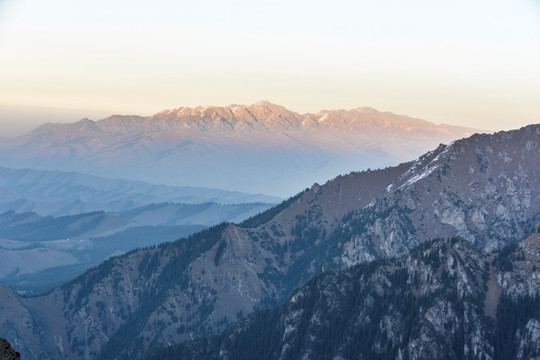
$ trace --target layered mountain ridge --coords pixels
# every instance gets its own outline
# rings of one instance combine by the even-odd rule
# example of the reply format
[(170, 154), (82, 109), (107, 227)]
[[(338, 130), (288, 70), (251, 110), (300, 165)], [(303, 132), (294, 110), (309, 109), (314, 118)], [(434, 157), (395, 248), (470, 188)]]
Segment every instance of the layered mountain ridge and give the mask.
[(26, 212), (36, 212), (42, 215), (64, 216), (94, 211), (118, 212), (132, 210), (145, 205), (169, 202), (189, 204), (215, 203), (222, 204), (264, 203), (274, 204), (280, 202), (280, 198), (259, 194), (251, 194), (190, 186), (186, 187), (159, 185), (137, 181), (99, 177), (73, 172), (49, 171), (26, 169), (17, 169), (0, 167), (0, 213), (9, 211)]
[(251, 105), (231, 105), (224, 107), (211, 106), (183, 107), (171, 110), (165, 110), (148, 117), (132, 115), (114, 115), (102, 120), (96, 121), (84, 119), (72, 124), (57, 124), (51, 123), (43, 125), (32, 131), (27, 136), (47, 135), (52, 128), (58, 131), (90, 131), (111, 134), (165, 131), (178, 128), (184, 128), (208, 131), (255, 131), (309, 129), (324, 129), (332, 131), (352, 131), (361, 132), (368, 129), (382, 131), (389, 128), (406, 132), (415, 131), (436, 131), (440, 133), (447, 133), (463, 131), (473, 133), (476, 129), (455, 126), (443, 125), (436, 125), (430, 122), (388, 112), (381, 112), (369, 107), (364, 107), (348, 110), (322, 110), (317, 113), (300, 114), (289, 110), (282, 106), (265, 101), (261, 101)]
[(115, 213), (108, 213), (101, 211), (56, 217), (49, 216), (45, 217), (35, 213), (18, 213), (10, 211), (0, 215), (0, 257), (4, 258), (0, 266), (0, 280), (20, 293), (29, 294), (44, 293), (72, 279), (111, 256), (117, 256), (135, 248), (152, 246), (169, 241), (173, 241), (224, 221), (238, 222), (269, 208), (268, 204), (256, 203), (225, 205), (210, 203), (188, 205), (171, 203), (152, 204)]
[[(52, 358), (127, 358), (146, 353), (155, 348), (218, 332), (237, 319), (257, 309), (277, 304), (288, 299), (294, 290), (313, 277), (325, 271), (345, 269), (351, 266), (382, 258), (406, 255), (411, 249), (436, 237), (448, 238), (458, 235), (477, 248), (476, 253), (493, 251), (526, 238), (540, 226), (540, 168), (539, 125), (532, 125), (518, 130), (487, 135), (477, 135), (439, 147), (416, 160), (386, 169), (339, 176), (323, 185), (317, 184), (277, 206), (240, 224), (222, 224), (181, 240), (154, 248), (135, 251), (120, 257), (111, 259), (47, 296), (15, 300), (21, 306), (0, 314), (0, 329), (11, 336), (7, 339), (31, 359), (45, 352)], [(49, 335), (39, 339), (37, 327), (33, 335), (12, 320), (17, 316), (24, 318), (32, 315)], [(496, 275), (494, 281), (514, 282), (514, 276)], [(491, 278), (490, 268), (482, 267), (482, 274)], [(466, 276), (467, 265), (455, 276)], [(485, 297), (498, 300), (497, 291)]]
[(5, 141), (0, 146), (0, 165), (5, 167), (84, 172), (92, 175), (130, 179), (176, 186), (198, 185), (204, 187), (273, 195), (287, 197), (317, 181), (322, 181), (338, 174), (366, 168), (378, 168), (412, 159), (442, 143), (469, 136), (478, 130), (446, 125), (436, 125), (425, 121), (368, 108), (322, 111), (316, 114), (298, 114), (281, 106), (265, 102), (249, 105), (233, 105), (226, 107), (210, 107), (182, 108), (164, 111), (148, 117), (115, 115), (99, 121), (86, 119), (70, 124), (45, 124), (23, 136)]

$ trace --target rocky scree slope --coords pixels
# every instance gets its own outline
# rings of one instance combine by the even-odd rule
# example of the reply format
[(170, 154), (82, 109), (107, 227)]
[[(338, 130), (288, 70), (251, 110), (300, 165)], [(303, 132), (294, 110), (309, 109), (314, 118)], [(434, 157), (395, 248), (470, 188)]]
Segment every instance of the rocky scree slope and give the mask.
[[(19, 341), (24, 342), (30, 358), (41, 351), (47, 351), (55, 357), (80, 358), (126, 358), (145, 353), (156, 347), (174, 344), (194, 337), (219, 332), (229, 323), (259, 308), (277, 304), (287, 299), (296, 288), (323, 271), (341, 269), (367, 261), (406, 254), (411, 249), (433, 237), (461, 236), (481, 250), (492, 251), (527, 236), (539, 227), (540, 151), (538, 144), (540, 126), (534, 125), (519, 130), (488, 135), (478, 135), (440, 147), (415, 161), (387, 169), (340, 176), (321, 186), (316, 185), (268, 211), (237, 225), (223, 224), (177, 242), (111, 259), (60, 289), (44, 297), (19, 300), (50, 328), (48, 340), (19, 336)], [(12, 318), (1, 314), (0, 329)]]
[[(327, 273), (316, 277), (296, 291), (288, 301), (279, 307), (254, 313), (217, 336), (198, 340), (155, 352), (149, 359), (176, 358), (205, 359), (354, 359), (532, 359), (540, 356), (540, 293), (538, 287), (540, 272), (540, 234), (535, 234), (526, 240), (492, 255), (487, 255), (469, 242), (459, 238), (429, 241), (417, 247), (408, 256), (358, 265), (344, 271)], [(487, 314), (485, 303), (489, 293), (499, 292), (500, 303), (494, 319)], [(492, 269), (506, 280), (494, 283), (488, 282)], [(521, 287), (524, 282), (531, 284), (534, 288)]]

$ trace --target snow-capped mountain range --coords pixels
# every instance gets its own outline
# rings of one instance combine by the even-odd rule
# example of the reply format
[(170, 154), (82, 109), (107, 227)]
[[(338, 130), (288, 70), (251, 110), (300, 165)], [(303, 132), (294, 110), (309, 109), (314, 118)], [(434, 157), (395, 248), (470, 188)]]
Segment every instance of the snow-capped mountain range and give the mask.
[(45, 124), (23, 136), (2, 141), (0, 145), (0, 165), (15, 168), (25, 167), (46, 170), (77, 171), (99, 176), (123, 178), (177, 186), (191, 185), (281, 196), (288, 196), (308, 186), (315, 181), (325, 181), (336, 174), (376, 167), (382, 167), (410, 160), (440, 144), (471, 135), (478, 130), (433, 123), (366, 107), (349, 110), (324, 110), (314, 114), (299, 114), (281, 106), (262, 101), (251, 105), (233, 105), (225, 107), (185, 107), (160, 112), (148, 117), (115, 115), (99, 121), (85, 119), (69, 124)]

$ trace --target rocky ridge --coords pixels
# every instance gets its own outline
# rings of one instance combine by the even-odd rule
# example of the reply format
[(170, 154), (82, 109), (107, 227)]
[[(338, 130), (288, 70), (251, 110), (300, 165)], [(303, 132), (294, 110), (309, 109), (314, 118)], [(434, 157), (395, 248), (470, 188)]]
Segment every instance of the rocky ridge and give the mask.
[(369, 129), (379, 131), (390, 128), (401, 131), (410, 132), (424, 132), (435, 131), (441, 133), (468, 131), (472, 133), (475, 129), (444, 125), (436, 125), (430, 122), (388, 112), (380, 112), (372, 108), (364, 107), (348, 110), (322, 110), (317, 113), (300, 114), (264, 100), (250, 105), (231, 105), (223, 107), (214, 106), (182, 107), (175, 109), (162, 111), (147, 117), (131, 115), (114, 115), (103, 120), (95, 121), (88, 119), (83, 119), (73, 124), (45, 124), (31, 132), (27, 136), (47, 136), (51, 130), (81, 132), (79, 131), (100, 132), (112, 135), (119, 134), (166, 131), (178, 128), (195, 129), (205, 131), (255, 131), (307, 129), (315, 129), (322, 128), (328, 130), (361, 132)]
[[(219, 336), (202, 339), (155, 352), (149, 359), (170, 358), (211, 359), (246, 359), (250, 358), (269, 359), (350, 359), (354, 358), (401, 359), (474, 359), (537, 358), (540, 354), (538, 343), (540, 312), (540, 293), (537, 289), (515, 291), (523, 281), (537, 281), (540, 272), (517, 268), (522, 262), (540, 267), (539, 254), (527, 252), (527, 248), (540, 246), (540, 235), (536, 234), (513, 247), (524, 251), (523, 256), (505, 251), (488, 256), (465, 240), (457, 238), (429, 241), (416, 248), (407, 256), (355, 266), (344, 271), (323, 274), (314, 278), (295, 292), (287, 302), (276, 308), (255, 313), (240, 321)], [(499, 307), (495, 322), (486, 312), (484, 300), (490, 289), (487, 283), (492, 265), (498, 270), (512, 263), (516, 268), (505, 273), (509, 278), (499, 284), (504, 291), (502, 297), (516, 297), (510, 308)], [(514, 316), (516, 311), (527, 313), (517, 329), (507, 330), (503, 318)], [(501, 337), (512, 343), (511, 351), (500, 346)], [(509, 257), (508, 263), (491, 261), (495, 257)]]
[(322, 181), (338, 174), (360, 169), (379, 167), (410, 160), (438, 145), (473, 134), (476, 130), (451, 126), (433, 124), (425, 121), (368, 108), (322, 111), (316, 114), (299, 114), (267, 101), (249, 105), (233, 105), (225, 107), (210, 107), (182, 108), (161, 112), (148, 117), (115, 115), (99, 121), (86, 119), (70, 124), (45, 124), (23, 136), (0, 142), (0, 165), (15, 168), (25, 167), (42, 170), (77, 171), (99, 176), (133, 179), (176, 186), (198, 185), (204, 187), (269, 194), (286, 197), (317, 181)]

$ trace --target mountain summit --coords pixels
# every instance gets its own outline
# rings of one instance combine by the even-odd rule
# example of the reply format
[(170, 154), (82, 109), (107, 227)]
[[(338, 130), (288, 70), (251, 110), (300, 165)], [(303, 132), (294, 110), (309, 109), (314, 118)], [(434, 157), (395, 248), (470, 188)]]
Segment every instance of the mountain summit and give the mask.
[(433, 124), (425, 121), (368, 108), (322, 111), (315, 114), (299, 114), (278, 105), (263, 101), (250, 105), (232, 105), (225, 107), (202, 106), (193, 108), (184, 107), (160, 112), (148, 117), (115, 115), (99, 121), (84, 119), (72, 124), (44, 124), (24, 136), (1, 142), (0, 147), (0, 166), (16, 168), (25, 167), (42, 170), (74, 171), (99, 176), (121, 178), (175, 186), (196, 186), (288, 197), (316, 181), (323, 182), (337, 174), (369, 168), (378, 168), (410, 160), (437, 146), (473, 134), (476, 130), (459, 127)]
[(170, 110), (165, 110), (148, 117), (144, 117), (132, 115), (114, 115), (102, 120), (96, 121), (84, 119), (72, 124), (46, 124), (32, 131), (29, 135), (33, 136), (47, 134), (53, 129), (61, 131), (84, 131), (111, 134), (125, 134), (147, 132), (157, 132), (180, 128), (208, 131), (289, 131), (299, 129), (324, 129), (332, 131), (347, 131), (362, 132), (369, 129), (392, 129), (406, 132), (417, 131), (430, 131), (443, 134), (471, 134), (477, 130), (463, 127), (443, 125), (436, 125), (430, 122), (388, 112), (380, 112), (372, 108), (364, 107), (348, 110), (322, 110), (315, 114), (300, 114), (287, 109), (283, 106), (264, 101), (260, 101), (250, 105), (231, 105), (223, 107), (214, 106), (182, 107)]

